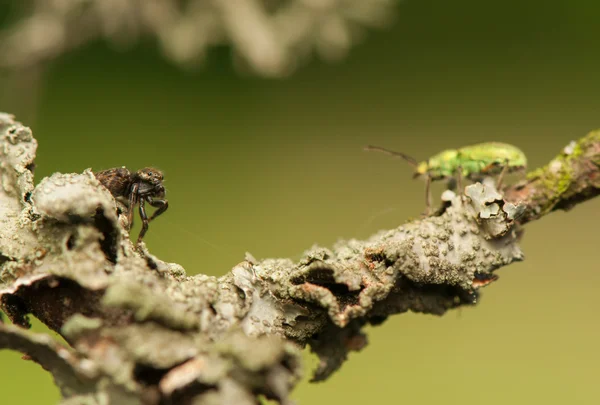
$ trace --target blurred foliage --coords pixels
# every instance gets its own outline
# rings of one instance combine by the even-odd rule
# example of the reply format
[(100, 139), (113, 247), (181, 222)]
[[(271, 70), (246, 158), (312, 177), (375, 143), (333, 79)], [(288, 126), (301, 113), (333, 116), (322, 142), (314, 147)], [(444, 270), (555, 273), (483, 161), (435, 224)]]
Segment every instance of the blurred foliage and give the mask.
[[(227, 47), (211, 50), (204, 68), (183, 72), (162, 59), (153, 43), (145, 42), (122, 54), (100, 42), (62, 57), (46, 72), (38, 104), (19, 103), (21, 94), (0, 90), (0, 110), (12, 112), (32, 128), (39, 142), (37, 180), (55, 171), (67, 172), (126, 165), (133, 169), (153, 164), (166, 172), (170, 210), (151, 225), (146, 244), (163, 260), (180, 262), (189, 273), (224, 274), (249, 251), (257, 257), (296, 257), (314, 243), (330, 245), (340, 238), (363, 238), (380, 229), (396, 226), (423, 210), (423, 184), (411, 180), (411, 169), (399, 161), (361, 151), (364, 144), (377, 144), (425, 158), (440, 150), (482, 141), (502, 141), (516, 144), (527, 153), (531, 168), (543, 164), (570, 141), (600, 126), (599, 23), (600, 3), (591, 0), (506, 2), (406, 0), (398, 8), (398, 21), (389, 31), (371, 33), (363, 45), (353, 49), (346, 60), (333, 65), (315, 61), (288, 79), (274, 81), (236, 74)], [(590, 248), (598, 244), (600, 201), (594, 200), (566, 213), (557, 213), (526, 227), (523, 243), (527, 261), (500, 270), (500, 280), (484, 290), (478, 307), (438, 317), (408, 314), (391, 318), (380, 327), (368, 329), (370, 345), (352, 358), (325, 384), (302, 384), (293, 395), (300, 404), (413, 402), (459, 404), (595, 403), (600, 393), (596, 378), (599, 360), (596, 285), (600, 281), (597, 254)], [(0, 352), (1, 403), (54, 403), (59, 396), (48, 375), (37, 366), (5, 351)]]
[(0, 68), (23, 69), (35, 68), (66, 53), (100, 39), (118, 48), (127, 49), (143, 39), (153, 41), (165, 58), (182, 67), (193, 67), (202, 63), (208, 51), (218, 45), (229, 45), (234, 53), (233, 63), (241, 70), (268, 77), (280, 77), (289, 75), (315, 53), (327, 60), (338, 60), (344, 58), (352, 47), (363, 38), (368, 28), (381, 28), (392, 21), (397, 0), (241, 0), (235, 2), (196, 0), (52, 0), (20, 0), (9, 3), (12, 7), (5, 7), (15, 21), (0, 37)]

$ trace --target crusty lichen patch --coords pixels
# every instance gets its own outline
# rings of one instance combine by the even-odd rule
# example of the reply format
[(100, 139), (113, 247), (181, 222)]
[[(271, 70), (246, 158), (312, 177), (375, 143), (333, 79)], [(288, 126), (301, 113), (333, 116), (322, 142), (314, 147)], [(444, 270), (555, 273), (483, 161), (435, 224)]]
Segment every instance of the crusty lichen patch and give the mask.
[[(124, 226), (127, 222), (117, 216), (116, 203), (111, 194), (100, 185), (89, 169), (79, 174), (53, 174), (34, 188), (32, 171), (36, 145), (30, 130), (6, 115), (0, 115), (0, 173), (2, 177), (0, 207), (0, 305), (16, 324), (28, 327), (27, 314), (31, 313), (62, 335), (75, 349), (70, 371), (56, 360), (35, 357), (38, 350), (36, 344), (10, 343), (16, 339), (27, 340), (29, 335), (0, 330), (0, 339), (13, 339), (3, 347), (25, 347), (25, 351), (54, 374), (67, 402), (87, 401), (91, 403), (157, 403), (163, 401), (183, 402), (187, 396), (223, 398), (240, 397), (255, 403), (258, 393), (283, 402), (299, 375), (298, 353), (287, 343), (273, 336), (266, 345), (257, 337), (235, 337), (241, 354), (232, 354), (231, 349), (222, 345), (227, 337), (241, 334), (236, 327), (244, 317), (243, 298), (231, 278), (187, 277), (180, 265), (160, 261), (144, 249), (135, 249)], [(193, 380), (177, 378), (181, 364), (195, 365)], [(265, 349), (254, 354), (258, 363), (248, 363), (243, 354), (256, 345)], [(65, 349), (47, 345), (43, 349), (59, 359)], [(73, 376), (88, 371), (90, 380), (82, 386)], [(197, 391), (200, 384), (206, 392)]]
[[(478, 296), (477, 290), (498, 278), (492, 272), (499, 267), (522, 259), (523, 255), (518, 245), (515, 221), (523, 207), (505, 202), (493, 187), (477, 184), (471, 187), (470, 199), (454, 195), (451, 204), (442, 215), (406, 224), (393, 230), (382, 232), (365, 241), (341, 241), (332, 249), (315, 246), (308, 250), (297, 264), (285, 259), (267, 259), (263, 261), (244, 261), (233, 269), (234, 282), (244, 293), (247, 312), (243, 322), (246, 333), (280, 333), (302, 344), (309, 343), (322, 359), (315, 378), (324, 379), (339, 366), (346, 357), (347, 350), (355, 350), (356, 345), (340, 345), (340, 340), (331, 336), (336, 333), (354, 342), (360, 334), (360, 326), (372, 320), (408, 310), (440, 314), (453, 307), (473, 304)], [(400, 306), (390, 305), (383, 315), (377, 306), (381, 302), (400, 302), (391, 297), (396, 294), (405, 295), (404, 304)], [(376, 316), (371, 315), (376, 308), (378, 312)]]
[(37, 142), (33, 137), (30, 129), (15, 121), (13, 116), (6, 114), (0, 113), (0, 281), (5, 278), (15, 278), (14, 271), (14, 262), (35, 260), (38, 253), (30, 247), (35, 244), (35, 236), (28, 225), (30, 224), (30, 218), (24, 210), (28, 205), (28, 200), (33, 189), (33, 171)]

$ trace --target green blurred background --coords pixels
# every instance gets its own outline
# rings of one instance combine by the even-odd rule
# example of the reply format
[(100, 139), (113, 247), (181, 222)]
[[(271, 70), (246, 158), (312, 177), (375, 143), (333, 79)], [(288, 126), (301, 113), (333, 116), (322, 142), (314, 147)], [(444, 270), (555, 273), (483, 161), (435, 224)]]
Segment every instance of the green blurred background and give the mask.
[[(482, 141), (503, 141), (519, 145), (528, 155), (531, 168), (544, 164), (566, 144), (600, 126), (600, 3), (596, 0), (543, 1), (407, 0), (399, 5), (397, 22), (389, 29), (372, 33), (339, 64), (314, 61), (286, 80), (270, 80), (238, 75), (233, 69), (228, 49), (215, 50), (203, 68), (187, 73), (163, 61), (150, 41), (121, 54), (100, 43), (64, 56), (50, 68), (35, 114), (5, 96), (0, 110), (21, 114), (39, 141), (36, 180), (55, 172), (79, 172), (88, 167), (98, 170), (124, 164), (134, 169), (153, 164), (166, 173), (170, 210), (151, 225), (145, 242), (163, 260), (180, 262), (190, 274), (223, 275), (249, 251), (256, 257), (297, 257), (314, 243), (329, 246), (340, 238), (363, 238), (380, 229), (394, 227), (423, 211), (423, 184), (412, 180), (410, 167), (386, 156), (362, 152), (362, 145), (374, 143), (424, 158), (440, 150)], [(320, 384), (302, 383), (292, 395), (299, 404), (362, 403), (530, 404), (596, 404), (599, 398), (600, 330), (598, 311), (600, 199), (579, 206), (569, 213), (558, 212), (527, 226), (522, 245), (527, 260), (499, 270), (500, 280), (484, 290), (480, 305), (438, 317), (410, 314), (393, 317), (381, 326), (368, 329), (370, 345), (350, 359), (330, 380)], [(0, 355), (0, 404), (53, 404), (60, 398), (49, 376), (37, 365), (21, 360), (18, 354), (2, 351)], [(307, 376), (316, 362), (307, 352)]]

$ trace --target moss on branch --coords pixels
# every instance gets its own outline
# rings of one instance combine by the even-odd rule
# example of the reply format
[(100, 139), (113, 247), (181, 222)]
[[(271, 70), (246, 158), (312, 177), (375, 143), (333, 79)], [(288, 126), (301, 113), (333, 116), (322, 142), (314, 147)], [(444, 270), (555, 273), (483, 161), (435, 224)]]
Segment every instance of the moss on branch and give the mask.
[(543, 216), (557, 209), (567, 210), (579, 203), (592, 198), (600, 194), (600, 130), (590, 132), (587, 136), (569, 144), (551, 161), (545, 166), (528, 173), (526, 182), (517, 185), (505, 191), (505, 199), (509, 201), (521, 201), (528, 207), (520, 221), (525, 223)]

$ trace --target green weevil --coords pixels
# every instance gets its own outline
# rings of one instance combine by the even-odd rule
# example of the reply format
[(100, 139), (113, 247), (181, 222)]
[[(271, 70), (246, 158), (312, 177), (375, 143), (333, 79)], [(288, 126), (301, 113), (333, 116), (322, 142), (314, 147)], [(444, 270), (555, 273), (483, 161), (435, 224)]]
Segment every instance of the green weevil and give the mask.
[(507, 173), (526, 169), (527, 161), (525, 154), (518, 148), (510, 144), (494, 142), (476, 144), (456, 149), (445, 150), (431, 157), (425, 161), (419, 162), (408, 155), (371, 145), (367, 146), (364, 150), (374, 150), (402, 158), (415, 168), (414, 178), (424, 178), (426, 182), (426, 215), (430, 215), (431, 203), (431, 197), (430, 186), (432, 181), (457, 179), (458, 188), (462, 190), (461, 179), (464, 177), (470, 180), (478, 180), (485, 176), (499, 175), (496, 188), (500, 189), (504, 175)]

